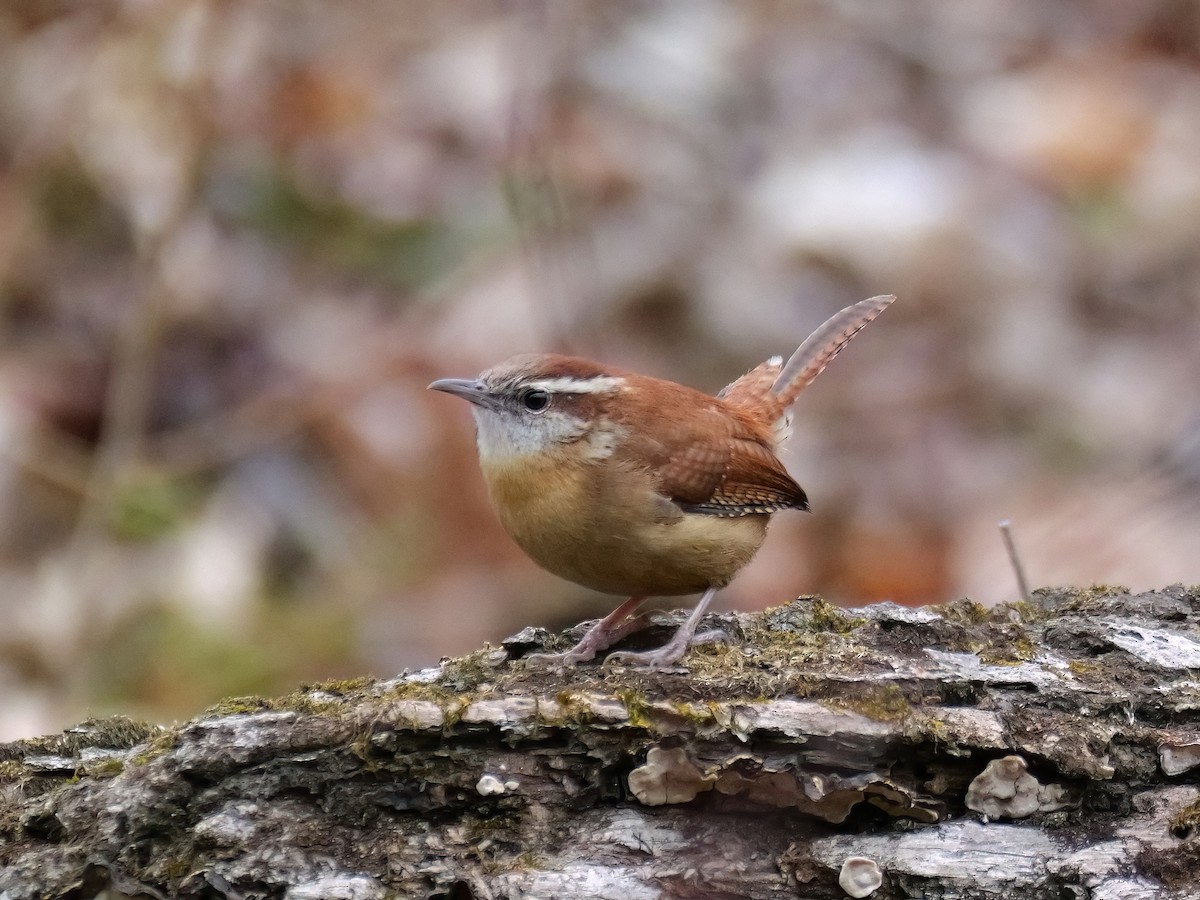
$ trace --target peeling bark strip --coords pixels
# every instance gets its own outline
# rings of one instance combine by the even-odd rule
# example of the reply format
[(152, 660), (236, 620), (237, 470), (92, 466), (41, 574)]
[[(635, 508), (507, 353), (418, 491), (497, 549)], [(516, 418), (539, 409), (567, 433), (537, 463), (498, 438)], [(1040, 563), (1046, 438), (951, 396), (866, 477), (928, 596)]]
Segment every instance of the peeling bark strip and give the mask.
[(230, 700), (179, 728), (160, 729), (116, 719), (85, 724), (62, 735), (0, 746), (0, 898), (93, 897), (106, 887), (128, 896), (342, 898), (843, 898), (1196, 898), (1200, 889), (1200, 588), (1175, 587), (1136, 596), (1118, 590), (1042, 591), (1029, 602), (988, 610), (967, 602), (915, 610), (887, 604), (841, 612), (813, 598), (755, 615), (713, 617), (735, 640), (691, 652), (686, 672), (644, 673), (592, 665), (561, 673), (532, 670), (519, 658), (530, 650), (566, 646), (571, 638), (529, 629), (504, 644), (397, 680), (320, 685), (283, 698)]

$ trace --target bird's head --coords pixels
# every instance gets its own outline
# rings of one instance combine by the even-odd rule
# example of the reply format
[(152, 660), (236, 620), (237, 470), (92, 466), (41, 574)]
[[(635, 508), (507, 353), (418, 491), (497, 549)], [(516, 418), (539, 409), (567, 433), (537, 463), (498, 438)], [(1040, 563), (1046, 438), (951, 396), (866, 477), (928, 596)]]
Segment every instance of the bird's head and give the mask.
[(604, 411), (612, 399), (626, 384), (626, 374), (581, 358), (547, 354), (518, 355), (484, 371), (475, 379), (446, 378), (433, 382), (428, 388), (456, 395), (469, 401), (477, 424), (479, 453), (483, 462), (500, 462), (509, 458), (547, 453), (582, 440), (588, 441), (584, 451), (599, 458), (612, 453), (613, 424)]

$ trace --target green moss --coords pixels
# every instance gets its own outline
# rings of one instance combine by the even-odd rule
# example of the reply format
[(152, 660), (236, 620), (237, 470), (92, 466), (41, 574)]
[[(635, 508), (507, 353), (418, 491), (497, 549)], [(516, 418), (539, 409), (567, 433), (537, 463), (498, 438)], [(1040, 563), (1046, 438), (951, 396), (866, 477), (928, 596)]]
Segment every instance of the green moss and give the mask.
[(82, 742), (78, 735), (58, 734), (38, 737), (22, 740), (19, 746), (25, 755), (40, 755), (73, 756), (77, 755)]
[[(520, 836), (522, 822), (520, 811), (522, 805), (509, 807), (497, 806), (490, 809), (486, 815), (468, 815), (464, 817), (464, 827), (468, 829), (469, 840), (476, 842), (502, 840), (506, 838), (516, 838)], [(505, 799), (515, 799), (515, 795), (508, 795)]]
[(160, 868), (163, 877), (176, 881), (181, 880), (197, 870), (197, 861), (189, 856), (181, 856), (164, 859)]
[(1034, 660), (1037, 655), (1037, 647), (1028, 634), (1023, 632), (1013, 638), (1010, 646), (1013, 657), (1021, 661), (1026, 662)]
[(164, 755), (177, 746), (179, 734), (177, 729), (164, 729), (155, 737), (146, 743), (145, 747), (132, 757), (128, 762), (133, 765), (144, 765)]
[(1093, 677), (1101, 674), (1101, 668), (1098, 663), (1087, 660), (1072, 659), (1068, 663), (1068, 667), (1073, 674), (1083, 677)]
[(1181, 839), (1190, 838), (1200, 833), (1200, 796), (1194, 801), (1183, 808), (1171, 818), (1170, 827), (1171, 835)]
[(376, 683), (375, 678), (363, 677), (337, 680), (315, 684), (303, 684), (299, 690), (275, 699), (267, 701), (271, 709), (292, 711), (307, 715), (320, 715), (329, 716), (342, 714), (356, 704), (372, 696), (367, 688)]
[(939, 610), (947, 620), (958, 624), (977, 625), (985, 623), (990, 620), (991, 614), (988, 608), (979, 603), (968, 598), (964, 598), (958, 601), (943, 605)]
[(1123, 595), (1129, 593), (1128, 588), (1122, 585), (1098, 583), (1085, 588), (1071, 588), (1065, 591), (1065, 596), (1069, 598), (1071, 602), (1070, 606), (1077, 608), (1086, 608), (1097, 601)]
[(827, 631), (839, 634), (847, 634), (866, 623), (867, 619), (860, 617), (849, 617), (838, 608), (819, 598), (813, 598), (809, 603), (812, 629), (818, 631)]
[(495, 649), (486, 643), (483, 647), (465, 656), (446, 661), (443, 665), (438, 682), (446, 689), (457, 692), (462, 692), (475, 690), (485, 683), (490, 683), (496, 678), (497, 668), (494, 662)]
[(912, 707), (901, 689), (896, 684), (885, 684), (876, 686), (857, 686), (854, 694), (830, 698), (822, 698), (817, 702), (834, 709), (848, 710), (858, 713), (874, 720), (886, 722), (903, 720), (911, 714)]
[(570, 689), (564, 689), (555, 694), (554, 698), (561, 713), (559, 717), (548, 717), (544, 714), (539, 718), (542, 724), (555, 726), (573, 724), (584, 725), (594, 720), (594, 715), (591, 709), (582, 699), (578, 692)]
[(630, 727), (650, 729), (653, 724), (650, 714), (649, 704), (644, 694), (632, 689), (622, 689), (615, 692), (625, 707), (628, 715)]
[(87, 746), (119, 749), (127, 749), (133, 747), (157, 736), (164, 730), (161, 726), (131, 719), (118, 715), (103, 720), (89, 719), (78, 727), (88, 732)]
[(1130, 593), (1130, 589), (1126, 586), (1117, 584), (1098, 583), (1092, 585), (1080, 592), (1085, 596), (1091, 598), (1095, 598), (1112, 597)]
[(788, 604), (766, 610), (754, 620), (765, 634), (778, 636), (827, 632), (844, 635), (867, 623), (867, 619), (860, 617), (851, 617), (839, 608), (814, 595), (807, 595), (799, 598)]
[(874, 632), (861, 631), (868, 620), (850, 615), (817, 597), (805, 597), (755, 616), (744, 617), (737, 624), (740, 631), (735, 642), (709, 645), (694, 649), (687, 658), (689, 693), (709, 698), (731, 699), (740, 698), (763, 699), (781, 696), (808, 696), (813, 680), (821, 680), (819, 675), (857, 664), (872, 654), (861, 635)]
[(1109, 600), (1129, 593), (1128, 587), (1112, 584), (1094, 584), (1086, 588), (1072, 587), (1042, 588), (1033, 592), (1033, 602), (1041, 608), (1040, 622), (1066, 613), (1095, 613), (1106, 614), (1112, 609)]
[(809, 698), (817, 691), (821, 683), (819, 676), (812, 674), (799, 674), (789, 677), (786, 681), (788, 695), (799, 698)]
[(972, 651), (978, 654), (982, 662), (990, 665), (1003, 666), (1015, 666), (1031, 661), (1036, 657), (1037, 647), (1024, 631), (1008, 636), (1008, 640), (994, 640), (985, 645), (971, 646)]
[(328, 682), (315, 685), (302, 685), (300, 690), (275, 698), (257, 696), (231, 697), (207, 708), (206, 715), (219, 716), (252, 714), (265, 711), (290, 711), (306, 715), (335, 715), (343, 712), (363, 694), (363, 688), (374, 683), (374, 679), (363, 677)]
[(944, 720), (934, 717), (930, 717), (921, 722), (920, 733), (921, 737), (932, 740), (935, 745), (940, 744), (951, 744), (949, 729)]
[(18, 780), (24, 775), (26, 770), (24, 765), (21, 761), (13, 759), (7, 760), (0, 760), (0, 784)]
[(274, 709), (294, 712), (302, 715), (315, 716), (335, 716), (346, 711), (347, 704), (344, 699), (332, 697), (317, 697), (307, 692), (298, 692), (281, 698), (272, 705)]
[(377, 679), (370, 676), (361, 676), (353, 678), (332, 680), (317, 683), (307, 687), (307, 689), (345, 695), (356, 693), (377, 683)]
[(274, 701), (256, 696), (244, 696), (227, 698), (205, 709), (204, 716), (218, 717), (249, 714), (261, 712), (275, 708)]
[(1031, 624), (1039, 622), (1045, 617), (1041, 609), (1027, 600), (1017, 600), (996, 608), (1008, 610), (1016, 614), (1017, 621), (1023, 624)]
[(122, 773), (125, 767), (124, 760), (114, 757), (88, 762), (84, 768), (84, 773), (90, 777), (102, 779), (114, 777)]
[(712, 724), (715, 720), (714, 709), (716, 704), (710, 700), (704, 704), (678, 701), (670, 704), (672, 711), (684, 721), (695, 726), (706, 726)]
[(162, 729), (158, 726), (132, 720), (122, 716), (115, 716), (109, 719), (90, 719), (59, 734), (39, 737), (21, 741), (11, 746), (21, 755), (45, 755), (78, 758), (84, 748), (123, 750), (131, 748), (162, 733)]
[(505, 874), (510, 872), (537, 871), (543, 868), (544, 862), (542, 858), (529, 850), (512, 857), (490, 859), (484, 862), (481, 868), (484, 873), (492, 876)]
[(391, 687), (380, 696), (381, 700), (389, 701), (404, 700), (421, 700), (433, 702), (444, 708), (458, 703), (461, 699), (461, 695), (437, 682), (411, 681), (401, 681)]

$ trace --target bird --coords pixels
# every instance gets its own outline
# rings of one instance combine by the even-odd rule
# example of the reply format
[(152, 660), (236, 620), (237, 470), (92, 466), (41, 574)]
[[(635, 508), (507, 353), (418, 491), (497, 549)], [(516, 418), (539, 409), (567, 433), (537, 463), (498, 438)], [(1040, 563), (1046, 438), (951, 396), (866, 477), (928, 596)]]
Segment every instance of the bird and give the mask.
[(773, 356), (712, 396), (690, 387), (580, 358), (550, 353), (517, 355), (484, 371), (476, 379), (442, 378), (428, 388), (468, 400), (473, 411), (480, 468), (494, 509), (504, 529), (531, 559), (554, 574), (595, 591), (629, 596), (611, 614), (593, 624), (574, 647), (564, 652), (530, 655), (531, 662), (568, 666), (589, 661), (647, 623), (636, 611), (649, 596), (703, 595), (667, 644), (649, 651), (610, 652), (608, 661), (655, 670), (678, 664), (692, 644), (710, 638), (696, 629), (714, 596), (753, 558), (763, 541), (773, 513), (808, 509), (807, 496), (776, 454), (790, 430), (790, 410), (797, 397), (856, 334), (896, 299), (886, 294), (849, 305), (819, 326), (786, 361)]

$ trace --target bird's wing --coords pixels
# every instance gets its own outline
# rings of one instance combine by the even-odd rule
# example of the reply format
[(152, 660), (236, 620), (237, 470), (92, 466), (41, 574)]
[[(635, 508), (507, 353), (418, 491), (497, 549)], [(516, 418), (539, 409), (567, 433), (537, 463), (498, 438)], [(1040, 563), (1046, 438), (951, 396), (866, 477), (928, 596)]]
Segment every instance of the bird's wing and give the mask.
[(734, 439), (724, 445), (727, 452), (724, 468), (719, 477), (709, 481), (715, 484), (706, 498), (693, 494), (674, 498), (685, 511), (725, 517), (769, 513), (789, 508), (808, 509), (806, 493), (791, 477), (774, 453), (760, 442), (748, 439)]
[(757, 435), (734, 420), (726, 417), (731, 432), (718, 439), (709, 434), (670, 453), (657, 466), (661, 491), (685, 511), (728, 517), (775, 512), (787, 508), (807, 509), (807, 499), (804, 491), (790, 476), (771, 448)]
[[(716, 398), (674, 384), (657, 383), (654, 391), (630, 392), (625, 397), (636, 402), (639, 394), (654, 394), (655, 405), (644, 410), (635, 408), (632, 414), (655, 421), (659, 427), (638, 430), (616, 451), (623, 463), (652, 473), (663, 499), (686, 512), (732, 517), (768, 513), (787, 508), (807, 509), (806, 495), (775, 455), (771, 427), (747, 411), (731, 405), (726, 398)], [(766, 380), (767, 391), (774, 380)]]

